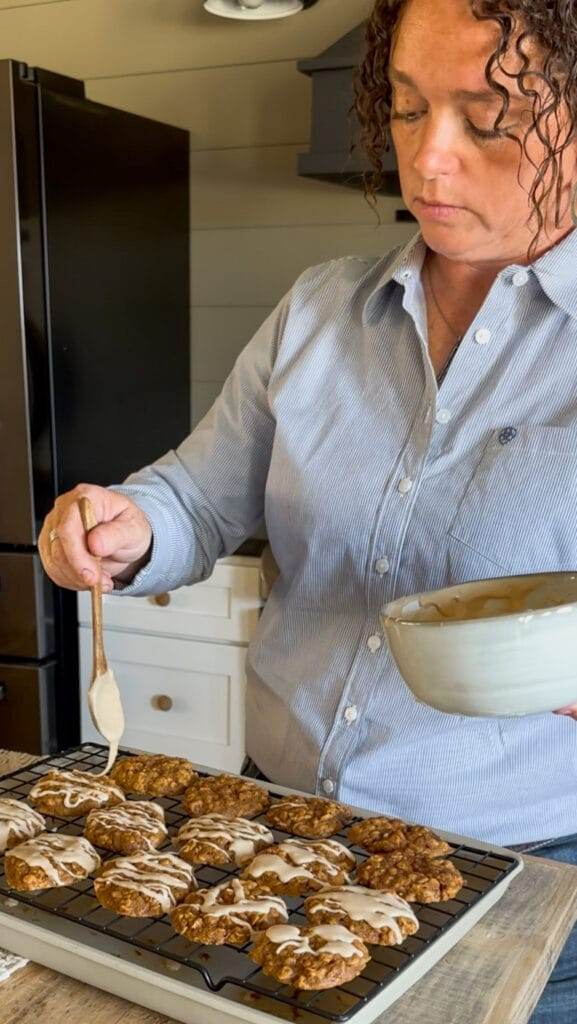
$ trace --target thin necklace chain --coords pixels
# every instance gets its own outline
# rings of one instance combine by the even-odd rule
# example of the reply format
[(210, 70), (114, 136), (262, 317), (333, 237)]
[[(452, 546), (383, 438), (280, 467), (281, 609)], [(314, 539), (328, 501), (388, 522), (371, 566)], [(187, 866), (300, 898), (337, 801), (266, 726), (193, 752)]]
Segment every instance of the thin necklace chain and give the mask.
[(435, 305), (441, 317), (446, 325), (457, 338), (457, 346), (462, 339), (463, 335), (458, 333), (452, 324), (447, 319), (437, 299), (433, 286), (429, 263), (427, 263), (425, 267), (429, 289)]

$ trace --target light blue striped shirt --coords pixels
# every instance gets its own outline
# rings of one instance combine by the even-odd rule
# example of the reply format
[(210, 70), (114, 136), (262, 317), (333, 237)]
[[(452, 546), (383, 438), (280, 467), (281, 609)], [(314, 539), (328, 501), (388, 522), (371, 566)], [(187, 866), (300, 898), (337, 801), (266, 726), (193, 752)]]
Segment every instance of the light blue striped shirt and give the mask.
[(305, 271), (242, 352), (215, 405), (180, 448), (134, 476), (123, 487), (149, 516), (154, 535), (152, 560), (124, 592), (142, 594), (176, 588), (209, 577), (217, 557), (233, 552), (263, 518), (280, 572), (248, 652), (247, 749), (262, 771), (275, 782), (491, 842), (514, 844), (577, 833), (577, 722), (550, 714), (513, 718), (474, 719), (444, 714), (416, 702), (400, 676), (382, 634), (378, 611), (395, 597), (476, 578), (577, 567), (577, 233), (573, 233), (528, 268), (511, 265), (498, 276), (460, 346), (440, 390), (428, 355), (426, 313), (420, 273), (426, 249), (421, 235), (383, 258), (341, 258)]

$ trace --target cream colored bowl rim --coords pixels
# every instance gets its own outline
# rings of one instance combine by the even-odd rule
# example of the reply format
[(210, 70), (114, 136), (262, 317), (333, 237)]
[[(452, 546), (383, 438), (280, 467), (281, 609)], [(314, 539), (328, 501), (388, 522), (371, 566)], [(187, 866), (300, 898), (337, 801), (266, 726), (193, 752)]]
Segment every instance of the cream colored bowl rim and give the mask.
[(489, 585), (506, 580), (513, 581), (523, 581), (572, 580), (577, 583), (577, 570), (513, 575), (502, 577), (492, 577), (476, 580), (466, 581), (446, 587), (442, 587), (431, 591), (421, 592), (394, 599), (380, 610), (384, 620), (390, 619), (396, 624), (409, 627), (447, 628), (474, 627), (479, 623), (503, 621), (520, 618), (527, 615), (542, 618), (562, 608), (568, 611), (577, 611), (577, 588), (575, 601), (565, 602), (544, 608), (530, 609), (471, 619), (460, 619), (428, 621), (408, 619), (392, 612), (396, 606), (405, 605), (410, 601), (433, 598), (437, 595), (464, 588), (485, 584)]

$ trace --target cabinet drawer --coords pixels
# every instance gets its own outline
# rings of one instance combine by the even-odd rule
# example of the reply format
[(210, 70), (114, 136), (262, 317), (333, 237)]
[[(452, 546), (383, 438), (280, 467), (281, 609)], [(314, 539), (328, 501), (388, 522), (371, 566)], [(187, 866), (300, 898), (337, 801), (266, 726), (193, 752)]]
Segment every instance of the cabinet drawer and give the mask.
[(45, 754), (53, 752), (51, 741), (54, 735), (55, 709), (55, 667), (54, 663), (48, 663), (41, 666), (6, 664), (0, 663), (0, 748), (31, 753)]
[[(244, 759), (245, 667), (246, 648), (140, 635), (134, 636), (111, 630), (105, 630), (105, 645), (109, 661), (120, 688), (125, 713), (126, 729), (122, 742), (126, 746), (148, 751), (184, 756), (197, 763), (223, 770), (238, 772)], [(91, 678), (92, 662), (92, 634), (87, 627), (79, 629), (80, 646), (82, 740), (102, 741), (89, 716), (86, 693)]]
[[(168, 594), (145, 597), (104, 596), (103, 611), (105, 628), (177, 637), (248, 643), (256, 627), (262, 603), (260, 593), (259, 560), (244, 558), (242, 564), (218, 563), (209, 579), (188, 587), (181, 588)], [(87, 592), (79, 594), (79, 620), (81, 625), (90, 625), (90, 596)]]

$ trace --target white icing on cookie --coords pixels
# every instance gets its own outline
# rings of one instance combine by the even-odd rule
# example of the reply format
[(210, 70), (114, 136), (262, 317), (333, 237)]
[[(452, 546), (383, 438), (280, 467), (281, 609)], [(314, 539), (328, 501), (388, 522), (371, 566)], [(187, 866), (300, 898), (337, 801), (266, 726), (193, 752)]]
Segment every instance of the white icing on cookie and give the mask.
[(126, 801), (112, 808), (95, 809), (87, 815), (87, 826), (99, 825), (105, 828), (116, 829), (121, 829), (131, 835), (135, 834), (143, 839), (148, 849), (154, 850), (159, 840), (159, 831), (162, 837), (169, 835), (164, 822), (164, 811), (160, 805), (151, 801)]
[(320, 912), (341, 912), (353, 921), (364, 922), (375, 929), (390, 928), (398, 944), (403, 943), (403, 934), (397, 922), (399, 918), (406, 918), (418, 926), (418, 921), (411, 907), (405, 900), (391, 892), (372, 890), (365, 887), (350, 885), (325, 890), (306, 901), (305, 910), (311, 917)]
[(148, 898), (157, 902), (165, 914), (176, 905), (177, 901), (174, 890), (186, 893), (196, 885), (193, 867), (171, 853), (137, 853), (132, 857), (118, 858), (110, 867), (106, 867), (94, 884), (96, 895), (101, 887), (109, 883), (125, 889), (138, 891)]
[(256, 879), (260, 878), (263, 874), (270, 872), (276, 875), (282, 883), (287, 883), (296, 878), (310, 879), (318, 881), (318, 875), (308, 869), (307, 865), (315, 864), (323, 867), (328, 875), (335, 877), (341, 874), (343, 869), (333, 862), (329, 860), (318, 851), (312, 848), (312, 844), (301, 843), (297, 840), (288, 840), (278, 846), (279, 850), (286, 851), (288, 858), (288, 862), (276, 853), (264, 853), (257, 855), (244, 872), (245, 877)]
[(75, 864), (81, 867), (85, 877), (100, 867), (101, 859), (90, 843), (83, 836), (71, 836), (52, 833), (39, 836), (15, 847), (6, 853), (6, 862), (10, 858), (17, 858), (25, 862), (32, 868), (40, 868), (55, 887), (66, 884), (69, 879), (70, 871), (68, 865)]
[(265, 826), (241, 817), (233, 818), (218, 814), (200, 816), (187, 822), (178, 830), (177, 843), (181, 847), (190, 842), (200, 842), (220, 853), (224, 852), (238, 865), (244, 864), (253, 858), (258, 849), (274, 843), (274, 836)]
[[(203, 902), (199, 905), (194, 905), (194, 910), (205, 916), (216, 918), (223, 917), (229, 919), (233, 924), (245, 928), (249, 934), (253, 936), (254, 930), (250, 923), (238, 915), (251, 914), (267, 917), (270, 912), (275, 911), (281, 915), (285, 921), (289, 919), (286, 905), (280, 897), (268, 894), (254, 895), (247, 898), (243, 882), (237, 878), (233, 878), (203, 892)], [(218, 899), (221, 893), (232, 886), (235, 899), (234, 903), (219, 903)]]
[(44, 830), (46, 824), (43, 816), (23, 802), (8, 798), (1, 798), (0, 803), (0, 854), (5, 852), (9, 842), (23, 840), (34, 837)]
[(304, 847), (307, 849), (316, 851), (323, 858), (334, 861), (337, 858), (346, 860), (351, 869), (356, 866), (356, 858), (349, 849), (342, 844), (335, 840), (329, 839), (291, 839), (284, 841), (289, 844)]
[[(288, 925), (276, 925), (266, 930), (266, 936), (274, 945), (278, 945), (279, 954), (289, 947), (296, 955), (309, 954), (316, 957), (326, 954), (333, 954), (346, 959), (361, 955), (362, 951), (359, 947), (360, 941), (347, 929), (339, 925), (322, 925), (311, 928), (308, 934), (304, 934), (299, 927)], [(313, 935), (321, 938), (323, 942), (318, 949), (313, 948), (310, 941)]]
[(100, 806), (105, 805), (113, 797), (120, 801), (125, 801), (125, 796), (123, 792), (118, 786), (104, 783), (98, 775), (73, 769), (69, 771), (59, 772), (51, 772), (39, 780), (30, 791), (29, 798), (33, 800), (38, 800), (48, 797), (57, 797), (63, 800), (64, 806), (68, 809), (75, 809), (85, 801), (89, 800)]

